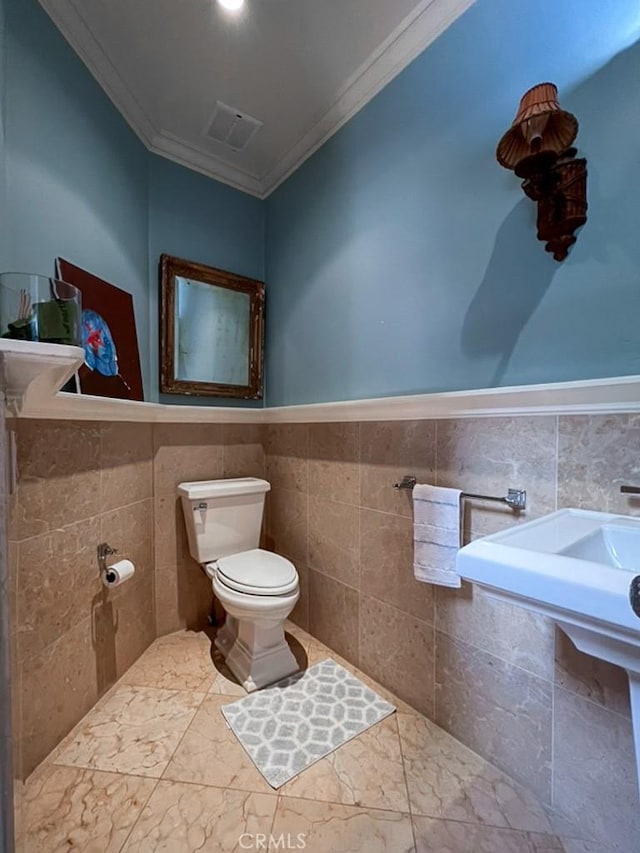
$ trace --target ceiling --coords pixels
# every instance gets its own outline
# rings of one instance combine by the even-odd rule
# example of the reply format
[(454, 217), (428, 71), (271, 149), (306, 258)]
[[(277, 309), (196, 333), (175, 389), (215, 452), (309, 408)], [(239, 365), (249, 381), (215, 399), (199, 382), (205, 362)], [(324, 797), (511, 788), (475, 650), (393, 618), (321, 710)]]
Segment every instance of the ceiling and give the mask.
[[(247, 0), (239, 15), (224, 11), (215, 0), (40, 0), (41, 4), (136, 133), (151, 151), (263, 199), (475, 1), (472, 0)], [(240, 152), (218, 142), (207, 134), (218, 100), (263, 124)]]

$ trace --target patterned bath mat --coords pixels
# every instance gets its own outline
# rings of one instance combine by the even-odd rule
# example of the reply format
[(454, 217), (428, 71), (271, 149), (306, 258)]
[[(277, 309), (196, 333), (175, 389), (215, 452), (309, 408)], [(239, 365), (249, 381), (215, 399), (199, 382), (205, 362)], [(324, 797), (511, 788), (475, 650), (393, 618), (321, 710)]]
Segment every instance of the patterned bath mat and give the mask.
[(309, 766), (394, 712), (395, 708), (333, 660), (328, 659), (309, 668), (306, 672), (297, 674), (221, 708), (223, 714), (234, 733), (263, 776), (272, 787), (278, 788)]

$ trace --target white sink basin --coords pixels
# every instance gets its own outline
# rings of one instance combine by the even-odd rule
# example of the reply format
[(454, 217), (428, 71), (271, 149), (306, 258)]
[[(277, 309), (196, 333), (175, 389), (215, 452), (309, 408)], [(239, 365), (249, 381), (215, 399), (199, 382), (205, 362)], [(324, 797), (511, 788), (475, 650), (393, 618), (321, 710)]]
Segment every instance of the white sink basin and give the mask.
[(630, 523), (629, 518), (622, 521), (606, 523), (592, 533), (566, 547), (561, 553), (566, 556), (603, 564), (613, 567), (634, 572), (640, 571), (640, 524), (634, 521)]
[(551, 617), (581, 651), (626, 668), (629, 678), (636, 756), (640, 785), (640, 518), (571, 509), (565, 509), (472, 542), (458, 551), (457, 568), (462, 577), (484, 587), (494, 595)]

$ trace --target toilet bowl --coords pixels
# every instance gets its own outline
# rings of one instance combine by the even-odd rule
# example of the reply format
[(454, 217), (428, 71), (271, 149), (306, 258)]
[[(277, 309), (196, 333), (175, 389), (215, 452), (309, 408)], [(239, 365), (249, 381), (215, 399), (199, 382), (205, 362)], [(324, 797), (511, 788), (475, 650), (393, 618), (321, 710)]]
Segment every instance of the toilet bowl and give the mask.
[(266, 491), (271, 487), (266, 481), (255, 478), (234, 479), (183, 483), (178, 488), (182, 501), (191, 553), (211, 579), (214, 593), (227, 613), (225, 623), (218, 633), (214, 644), (224, 656), (227, 666), (249, 693), (295, 673), (299, 668), (285, 638), (284, 623), (299, 598), (299, 578), (294, 565), (286, 558), (258, 547)]
[(225, 625), (216, 638), (215, 645), (225, 657), (225, 663), (248, 692), (270, 684), (296, 672), (299, 668), (284, 635), (284, 625), (299, 597), (299, 580), (294, 565), (281, 556), (259, 549), (252, 549), (204, 566), (206, 573), (211, 578), (214, 592), (226, 612)]

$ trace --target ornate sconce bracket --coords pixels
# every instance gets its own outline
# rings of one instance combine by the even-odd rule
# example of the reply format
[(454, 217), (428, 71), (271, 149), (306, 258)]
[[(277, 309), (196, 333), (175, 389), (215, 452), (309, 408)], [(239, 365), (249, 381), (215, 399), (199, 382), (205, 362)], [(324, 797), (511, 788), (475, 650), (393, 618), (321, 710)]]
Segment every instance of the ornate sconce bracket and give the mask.
[(537, 227), (537, 238), (545, 242), (545, 248), (558, 262), (565, 259), (576, 238), (575, 231), (587, 222), (587, 159), (576, 157), (577, 151), (572, 145), (578, 133), (578, 122), (575, 116), (562, 110), (558, 102), (557, 89), (554, 84), (544, 83), (531, 88), (522, 98), (516, 118), (511, 127), (501, 139), (496, 152), (499, 163), (523, 179), (522, 187), (526, 195), (538, 204)]

